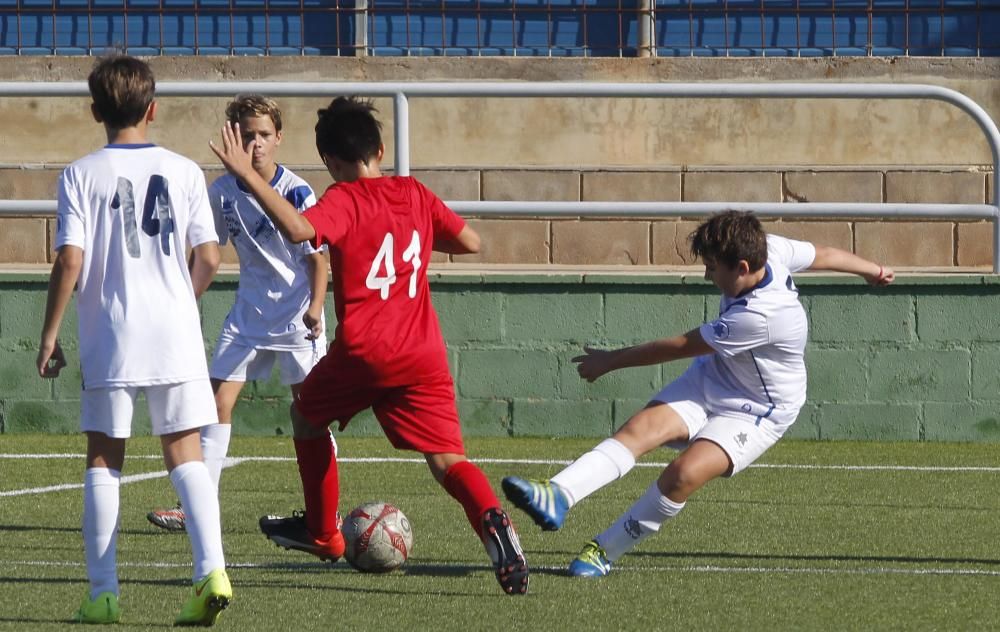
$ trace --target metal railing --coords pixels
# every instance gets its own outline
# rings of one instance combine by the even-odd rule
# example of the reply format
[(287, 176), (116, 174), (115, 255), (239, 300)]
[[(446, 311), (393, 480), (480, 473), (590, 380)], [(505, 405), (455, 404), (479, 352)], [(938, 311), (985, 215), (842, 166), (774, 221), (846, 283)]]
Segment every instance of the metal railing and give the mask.
[[(502, 82), (337, 82), (321, 83), (299, 82), (165, 82), (157, 85), (157, 96), (228, 97), (235, 93), (250, 92), (264, 93), (274, 97), (329, 97), (347, 94), (393, 98), (394, 135), (396, 162), (394, 168), (396, 175), (410, 174), (409, 119), (409, 97), (475, 97), (508, 98), (543, 97), (779, 99), (791, 98), (933, 100), (952, 104), (971, 116), (985, 136), (991, 152), (994, 175), (1000, 165), (1000, 130), (985, 110), (969, 97), (945, 87), (919, 84), (799, 83), (666, 83)], [(456, 201), (447, 203), (459, 213), (477, 216), (537, 216), (672, 217), (708, 215), (723, 208), (754, 211), (762, 216), (987, 219), (993, 222), (993, 271), (1000, 274), (1000, 187), (993, 186), (991, 204), (839, 203), (631, 202)], [(0, 97), (78, 97), (89, 95), (86, 82), (0, 82)], [(57, 203), (49, 200), (0, 200), (0, 214), (54, 214)]]

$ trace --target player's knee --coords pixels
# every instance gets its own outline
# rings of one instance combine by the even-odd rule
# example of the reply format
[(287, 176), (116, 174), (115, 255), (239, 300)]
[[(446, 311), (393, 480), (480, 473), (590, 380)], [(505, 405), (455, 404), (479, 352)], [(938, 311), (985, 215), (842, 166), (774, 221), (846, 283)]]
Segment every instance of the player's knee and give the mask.
[(231, 419), (234, 407), (232, 403), (223, 401), (218, 398), (216, 400), (216, 405), (217, 415), (220, 422), (228, 423)]
[(677, 459), (666, 468), (659, 478), (658, 485), (662, 494), (671, 498), (682, 502), (705, 483), (697, 468), (681, 459)]
[(308, 439), (317, 438), (328, 434), (328, 428), (319, 429), (309, 422), (305, 418), (298, 409), (294, 402), (290, 406), (290, 416), (292, 424), (293, 437), (297, 439)]
[(425, 454), (425, 459), (431, 472), (435, 479), (439, 484), (443, 484), (446, 475), (449, 469), (458, 462), (466, 460), (464, 456), (456, 454), (440, 453), (432, 454)]

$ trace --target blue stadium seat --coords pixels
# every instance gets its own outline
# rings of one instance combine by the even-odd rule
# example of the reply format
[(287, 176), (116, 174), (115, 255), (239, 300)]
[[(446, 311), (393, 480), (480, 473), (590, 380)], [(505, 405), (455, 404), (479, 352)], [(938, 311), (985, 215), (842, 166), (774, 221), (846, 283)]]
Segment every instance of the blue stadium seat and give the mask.
[[(656, 0), (655, 46), (660, 56), (743, 56), (886, 55), (1000, 55), (1000, 0), (878, 0), (870, 17), (868, 0), (766, 0), (763, 20), (760, 11), (762, 0)], [(84, 54), (117, 46), (166, 54), (353, 54), (354, 0), (242, 0), (236, 4), (229, 0), (0, 0), (0, 54)], [(638, 25), (634, 11), (622, 12), (621, 0), (449, 0), (443, 3), (408, 0), (379, 0), (371, 4), (369, 48), (377, 55), (491, 55), (612, 56), (637, 54)]]

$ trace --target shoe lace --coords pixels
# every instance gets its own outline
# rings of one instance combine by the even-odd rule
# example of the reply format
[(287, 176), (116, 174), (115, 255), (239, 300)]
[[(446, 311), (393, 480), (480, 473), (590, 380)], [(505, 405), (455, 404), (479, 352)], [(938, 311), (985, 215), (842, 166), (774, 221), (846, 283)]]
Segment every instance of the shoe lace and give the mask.
[(596, 542), (592, 541), (586, 544), (583, 551), (581, 553), (580, 558), (587, 562), (597, 565), (603, 566), (607, 564), (605, 551)]

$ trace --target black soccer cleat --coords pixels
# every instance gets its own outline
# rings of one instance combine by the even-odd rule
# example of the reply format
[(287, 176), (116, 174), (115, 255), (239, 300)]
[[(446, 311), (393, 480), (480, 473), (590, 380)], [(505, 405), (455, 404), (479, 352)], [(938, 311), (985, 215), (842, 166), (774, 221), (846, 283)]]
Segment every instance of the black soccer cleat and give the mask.
[[(324, 561), (335, 562), (344, 555), (346, 546), (342, 533), (338, 530), (326, 541), (317, 540), (310, 533), (306, 525), (304, 512), (295, 511), (291, 517), (283, 517), (270, 515), (260, 518), (259, 523), (260, 530), (266, 537), (277, 545), (288, 550), (294, 549), (311, 554)], [(338, 513), (338, 527), (340, 522)]]
[(482, 531), (484, 543), (493, 563), (497, 580), (504, 592), (510, 595), (521, 595), (526, 594), (529, 582), (529, 571), (519, 540), (512, 523), (506, 513), (501, 508), (494, 508), (487, 511), (483, 517)]

